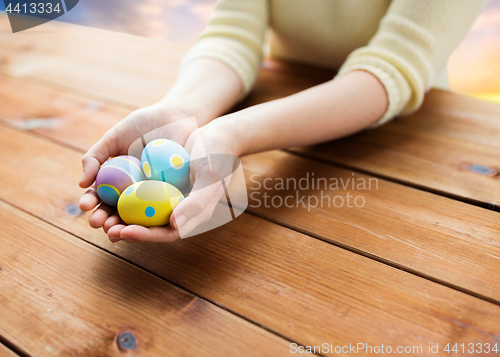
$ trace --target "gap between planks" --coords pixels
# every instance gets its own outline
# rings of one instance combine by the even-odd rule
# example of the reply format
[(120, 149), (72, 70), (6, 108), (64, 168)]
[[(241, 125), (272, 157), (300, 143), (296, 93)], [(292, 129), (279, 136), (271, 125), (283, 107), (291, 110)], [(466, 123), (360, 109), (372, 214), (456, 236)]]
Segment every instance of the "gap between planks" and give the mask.
[(30, 355), (13, 345), (6, 339), (2, 336), (0, 334), (0, 357), (30, 357)]
[[(31, 85), (31, 91), (35, 88), (40, 88), (41, 93), (52, 93), (51, 95), (56, 93), (66, 99), (62, 102), (68, 105), (74, 105), (78, 107), (87, 101), (82, 98), (73, 96), (73, 95), (65, 93), (56, 92), (52, 90), (48, 89), (44, 87), (40, 87), (33, 85), (24, 84), (24, 81), (19, 81), (19, 83), (23, 83), (29, 91)], [(107, 123), (107, 125), (117, 119), (116, 117), (117, 111), (121, 112), (125, 111), (121, 108), (116, 108), (112, 110), (110, 108), (114, 108), (110, 106), (103, 106), (103, 113), (107, 115), (106, 117), (98, 117), (97, 121), (95, 120), (87, 125), (94, 125), (91, 123), (99, 123), (99, 130), (101, 130), (103, 126), (102, 123), (103, 122)], [(54, 137), (61, 139), (59, 140), (56, 139), (55, 143), (63, 142), (65, 146), (70, 144), (68, 142), (67, 136), (61, 136), (56, 133), (61, 132), (61, 128), (59, 127), (54, 131), (47, 131), (42, 134), (44, 138), (49, 138), (48, 140), (54, 141)], [(82, 108), (76, 108), (75, 112), (80, 113), (80, 116), (76, 115), (76, 122), (71, 114), (65, 113), (67, 114), (62, 113), (62, 117), (69, 120), (62, 120), (61, 123), (68, 121), (71, 124), (78, 124), (82, 119), (80, 118), (81, 114), (79, 110), (77, 110)], [(78, 147), (74, 148), (71, 144), (70, 146), (76, 151), (83, 152), (85, 147), (92, 144), (88, 140), (89, 138), (87, 134), (87, 141), (82, 144)], [(398, 267), (399, 266), (398, 262), (394, 262), (383, 257), (384, 256), (380, 256), (376, 258), (383, 262), (388, 261)], [(432, 275), (424, 273), (410, 267), (406, 267), (409, 271), (416, 272), (422, 276), (432, 276)], [(351, 246), (342, 243), (331, 239), (326, 239), (327, 242), (335, 244), (339, 244), (351, 247)], [(302, 229), (301, 232), (309, 232), (310, 235), (314, 237), (315, 235), (318, 236), (318, 234), (314, 233), (311, 229), (307, 230)], [(282, 223), (282, 225), (288, 227), (292, 229), (296, 229), (294, 225), (289, 223)], [(376, 257), (368, 251), (365, 253), (367, 257)], [(336, 165), (332, 165), (331, 163), (327, 163), (326, 166), (333, 168), (337, 167)], [(112, 120), (107, 120), (109, 115), (110, 114), (110, 110), (113, 114)], [(487, 297), (487, 295), (475, 292), (479, 296), (483, 296)], [(361, 251), (355, 247), (352, 247), (353, 251)], [(474, 291), (466, 288), (463, 288), (465, 292), (470, 291)], [(15, 116), (18, 115), (13, 113), (17, 110), (12, 111), (11, 107), (11, 114)], [(445, 281), (447, 280), (436, 278), (436, 281)], [(102, 115), (101, 111), (94, 113), (97, 115)], [(94, 116), (87, 111), (85, 114), (86, 115)], [(452, 286), (460, 286), (456, 284), (448, 283)], [(269, 220), (269, 216), (260, 216), (263, 217), (267, 217), (264, 219)], [(16, 80), (12, 80), (11, 79), (12, 83), (17, 83)], [(493, 298), (493, 301), (497, 301), (497, 299)], [(44, 95), (41, 95), (42, 98), (45, 98)], [(64, 132), (64, 128), (62, 128), (62, 132)], [(69, 142), (73, 142), (70, 138)], [(38, 90), (35, 90), (35, 95)], [(407, 186), (405, 185), (401, 185), (402, 187)], [(299, 157), (298, 154), (294, 156)], [(36, 116), (41, 114), (35, 114)], [(70, 129), (67, 126), (66, 129)], [(31, 133), (31, 131), (27, 131)], [(52, 134), (56, 134), (55, 136)], [(115, 110), (115, 112), (112, 111)], [(21, 105), (23, 104), (18, 104)], [(294, 155), (289, 155), (292, 156)], [(313, 161), (315, 160), (310, 160)]]
[[(0, 197), (0, 201), (7, 205), (32, 217), (37, 220), (49, 225), (56, 229), (60, 230), (65, 233), (76, 238), (81, 241), (107, 253), (147, 274), (149, 274), (166, 282), (206, 302), (211, 304), (215, 307), (228, 312), (235, 316), (240, 318), (278, 337), (291, 343), (296, 343), (300, 345), (297, 341), (292, 340), (276, 331), (274, 331), (236, 312), (194, 292), (192, 290), (182, 286), (166, 278), (143, 266), (138, 265), (131, 260), (124, 257), (115, 252), (108, 250), (97, 244), (89, 241), (71, 232), (20, 207)], [(10, 345), (12, 350), (17, 350), (17, 347), (11, 344), (8, 340), (3, 339), (0, 335), (0, 344)], [(22, 356), (30, 356), (20, 350), (16, 352)], [(311, 354), (313, 355), (324, 356), (321, 354)]]
[[(413, 269), (384, 258), (356, 248), (340, 242), (328, 239), (311, 231), (279, 221), (271, 217), (260, 214), (256, 212), (247, 210), (246, 213), (288, 229), (304, 234), (310, 237), (338, 247), (345, 250), (365, 257), (378, 262), (406, 272), (412, 275), (428, 280), (493, 304), (500, 307), (500, 300), (495, 299), (478, 293)], [(111, 254), (166, 281), (197, 296), (197, 294), (164, 278), (145, 268), (137, 265), (133, 262), (114, 253), (96, 244), (87, 241), (81, 237), (36, 216), (0, 198), (0, 200), (44, 221), (45, 222), (64, 231), (69, 234)], [(30, 130), (23, 130), (7, 122), (0, 118), (0, 125), (17, 131), (25, 134), (32, 135), (38, 138), (69, 149), (76, 152), (85, 153), (82, 149), (72, 146), (60, 140), (46, 136)], [(268, 330), (256, 322), (252, 321), (237, 313), (228, 309), (228, 311), (262, 328)], [(288, 340), (285, 336), (281, 336), (279, 333), (269, 330), (271, 332), (283, 338)], [(225, 308), (208, 299), (206, 300), (222, 308)], [(327, 162), (328, 165), (341, 167), (341, 165), (333, 164)], [(313, 160), (323, 163), (321, 159), (312, 158)], [(297, 156), (302, 157), (306, 155), (297, 154)], [(311, 159), (307, 155), (307, 159)]]
[(248, 211), (246, 213), (286, 228), (290, 229), (317, 239), (354, 253), (368, 258), (419, 277), (450, 288), (491, 303), (500, 306), (500, 301), (465, 288), (432, 276), (387, 259), (356, 248), (340, 242), (327, 239), (319, 234), (279, 221), (270, 217), (267, 217), (256, 212)]
[(314, 155), (307, 154), (300, 151), (296, 151), (292, 149), (282, 150), (291, 154), (324, 164), (346, 169), (378, 178), (405, 186), (417, 189), (451, 199), (495, 212), (500, 212), (500, 206), (495, 204), (481, 201), (453, 194), (454, 193), (440, 190), (409, 181), (386, 175), (369, 170), (337, 162), (332, 162)]
[[(188, 310), (191, 306), (193, 301), (196, 301), (197, 306), (192, 306), (196, 313), (204, 314), (202, 307), (205, 309), (209, 308), (207, 312), (212, 315), (217, 314), (211, 318), (216, 317), (222, 321), (218, 322), (225, 322), (250, 334), (255, 340), (246, 341), (244, 337), (242, 341), (237, 341), (232, 345), (229, 344), (231, 332), (226, 336), (225, 332), (221, 333), (220, 331), (214, 335), (210, 335), (210, 331), (205, 331), (206, 335), (205, 338), (209, 335), (215, 339), (219, 339), (226, 338), (218, 342), (223, 343), (225, 342), (229, 348), (226, 352), (227, 354), (231, 349), (234, 354), (236, 346), (247, 349), (245, 351), (241, 350), (239, 352), (258, 355), (256, 350), (252, 352), (248, 351), (248, 342), (254, 343), (258, 346), (264, 346), (266, 349), (266, 355), (273, 356), (272, 349), (275, 353), (281, 350), (283, 352), (288, 351), (287, 348), (290, 344), (295, 342), (287, 338), (282, 337), (279, 333), (272, 332), (267, 328), (260, 326), (247, 318), (245, 318), (207, 299), (205, 299), (174, 283), (134, 264), (125, 259), (94, 244), (79, 237), (74, 234), (25, 210), (12, 203), (0, 198), (0, 214), (3, 215), (11, 209), (18, 220), (26, 220), (31, 217), (36, 221), (35, 225), (39, 225), (39, 227), (47, 226), (47, 231), (54, 229), (61, 233), (60, 236), (76, 237), (79, 244), (96, 248), (100, 254), (104, 254), (116, 259), (113, 265), (125, 264), (130, 266), (134, 273), (141, 274), (141, 280), (159, 279), (174, 290), (170, 293), (167, 293), (166, 297), (171, 298), (176, 296), (180, 297), (187, 297), (191, 296), (198, 300), (192, 300), (180, 310), (175, 313), (174, 308), (164, 310), (169, 312), (168, 317), (173, 318), (174, 314), (188, 312)], [(138, 351), (137, 348), (129, 352), (135, 355), (139, 352), (145, 353), (149, 351), (143, 349), (147, 346), (152, 349), (159, 353), (158, 349), (165, 349), (167, 346), (155, 344), (151, 347), (152, 342), (154, 339), (146, 333), (148, 331), (144, 327), (145, 319), (138, 318), (139, 323), (135, 325), (130, 324), (132, 314), (129, 315), (122, 321), (117, 321), (109, 320), (108, 323), (112, 324), (111, 331), (112, 334), (116, 334), (116, 329), (126, 329), (137, 330), (139, 340), (144, 339), (138, 346), (141, 350)], [(28, 357), (38, 355), (37, 353), (33, 354), (25, 351), (22, 344), (17, 345), (0, 335), (0, 347), (4, 344), (24, 357)], [(199, 324), (186, 322), (187, 325), (192, 326), (193, 332), (200, 328)], [(110, 345), (105, 345), (104, 348), (112, 349), (117, 347), (113, 338)], [(179, 344), (183, 347), (186, 343), (177, 335), (178, 341), (176, 348), (179, 349)], [(212, 350), (217, 346), (213, 340), (205, 345)], [(182, 329), (182, 324), (177, 326), (174, 319), (173, 323), (173, 329)], [(163, 287), (156, 284), (152, 284), (159, 289)], [(85, 339), (85, 336), (79, 336), (79, 339)], [(152, 353), (161, 357), (163, 354)], [(198, 338), (198, 349), (201, 342)], [(206, 350), (200, 353), (206, 355)], [(158, 298), (151, 301), (157, 302)], [(106, 338), (101, 342), (106, 343)], [(170, 304), (176, 305), (176, 301)], [(80, 319), (80, 314), (76, 317)], [(86, 254), (89, 255), (89, 249)], [(137, 275), (132, 277), (136, 279)], [(2, 352), (0, 348), (0, 357)], [(190, 337), (183, 337), (189, 339)], [(31, 346), (33, 350), (33, 343)]]
[[(372, 176), (409, 187), (432, 193), (444, 197), (456, 200), (464, 203), (469, 204), (492, 211), (500, 212), (500, 205), (494, 203), (483, 201), (470, 197), (462, 196), (423, 184), (397, 177), (397, 175), (391, 176), (372, 170), (340, 162), (334, 162), (324, 159), (312, 154), (301, 152), (292, 148), (285, 151), (295, 155), (299, 155), (323, 163), (337, 167), (344, 168), (360, 173), (368, 174)], [(2, 73), (3, 76), (24, 82), (30, 84), (73, 95), (83, 97), (89, 100), (93, 100), (120, 107), (124, 109), (134, 110), (140, 108), (135, 105), (114, 99), (101, 94), (98, 94), (70, 86), (65, 86), (59, 83), (51, 82), (47, 80), (35, 77), (26, 78), (24, 77), (13, 77), (7, 73)], [(67, 146), (72, 147), (66, 143), (60, 142)], [(242, 107), (240, 103), (236, 108)]]
[[(308, 236), (289, 230), (284, 230), (283, 228), (265, 221), (261, 221), (262, 225), (260, 233), (254, 236), (244, 233), (260, 229), (255, 224), (260, 224), (258, 219), (246, 215), (241, 217), (238, 226), (244, 228), (238, 228), (238, 233), (235, 232), (235, 223), (229, 225), (218, 234), (209, 234), (209, 239), (188, 241), (181, 245), (171, 245), (164, 252), (173, 259), (171, 264), (186, 269), (185, 255), (182, 254), (183, 250), (188, 250), (198, 247), (205, 248), (203, 255), (214, 256), (207, 263), (217, 263), (224, 262), (225, 256), (218, 253), (220, 248), (223, 252), (227, 246), (227, 254), (231, 255), (231, 260), (227, 261), (226, 266), (235, 256), (238, 262), (232, 263), (244, 269), (242, 276), (237, 271), (233, 273), (237, 275), (224, 276), (226, 282), (228, 277), (238, 278), (238, 284), (232, 280), (228, 283), (219, 280), (221, 284), (215, 296), (222, 301), (244, 311), (256, 318), (278, 328), (284, 328), (283, 323), (290, 321), (300, 316), (300, 323), (296, 326), (298, 331), (286, 331), (291, 334), (298, 333), (304, 334), (305, 330), (301, 327), (305, 322), (309, 321), (308, 316), (312, 319), (311, 323), (321, 321), (325, 324), (323, 331), (319, 325), (315, 332), (315, 336), (305, 334), (303, 338), (311, 339), (324, 337), (324, 329), (329, 327), (337, 331), (337, 326), (332, 325), (331, 321), (325, 320), (327, 307), (330, 319), (343, 311), (343, 306), (349, 306), (351, 310), (346, 320), (345, 329), (351, 330), (350, 337), (353, 331), (358, 331), (357, 322), (361, 317), (366, 318), (365, 314), (370, 313), (378, 317), (378, 323), (388, 328), (397, 322), (397, 331), (393, 330), (390, 336), (393, 340), (395, 335), (398, 341), (404, 341), (402, 333), (410, 331), (416, 333), (432, 321), (432, 331), (426, 330), (424, 336), (429, 334), (433, 335), (454, 331), (459, 328), (460, 336), (465, 336), (466, 332), (474, 335), (478, 333), (483, 335), (478, 337), (492, 337), (491, 331), (496, 331), (497, 325), (492, 325), (499, 308), (481, 300), (414, 276), (364, 257), (360, 257), (356, 254), (343, 254), (338, 248), (324, 242), (320, 242)], [(255, 278), (249, 275), (245, 264), (241, 264), (241, 257), (249, 258), (248, 262), (253, 259), (255, 265), (256, 260), (270, 266), (266, 268), (263, 264), (262, 268), (254, 267), (257, 277), (259, 273), (274, 279), (285, 277), (286, 285), (280, 281), (258, 278), (255, 282), (270, 284), (260, 296), (261, 300), (257, 316), (254, 310), (248, 310), (247, 304), (252, 301), (258, 302), (260, 286), (250, 285), (249, 290), (257, 296), (244, 300), (246, 304), (240, 304), (236, 302), (243, 291), (236, 290), (238, 285), (245, 283), (246, 279), (253, 283)], [(33, 140), (33, 144), (40, 152), (47, 148), (47, 158), (64, 153), (68, 155), (66, 159), (62, 156), (54, 162), (53, 170), (42, 172), (40, 178), (46, 180), (56, 175), (60, 176), (63, 167), (59, 166), (69, 158), (74, 159), (76, 155), (69, 150), (64, 150), (58, 145), (46, 143), (42, 140)], [(197, 286), (204, 276), (213, 278), (212, 274), (206, 272), (209, 267), (202, 265), (191, 271), (196, 277), (189, 282), (189, 275), (182, 274), (181, 280), (187, 284), (197, 284), (192, 286)], [(282, 257), (283, 264), (287, 265), (287, 269), (277, 268), (282, 264), (275, 260), (274, 255), (279, 258), (273, 246), (274, 253), (262, 254), (268, 251), (269, 245), (273, 243), (262, 235), (263, 230), (268, 234), (276, 234), (276, 248), (287, 255)], [(297, 298), (297, 292), (311, 298), (307, 300), (307, 308), (304, 312), (291, 310), (285, 306), (280, 307), (284, 297), (291, 299), (302, 307), (303, 301)], [(417, 320), (408, 323), (396, 316), (386, 315), (386, 309), (391, 310), (394, 306), (399, 307), (397, 315), (411, 309), (413, 318)], [(272, 311), (276, 310), (274, 317), (286, 312), (287, 319), (281, 322), (274, 322), (261, 314), (264, 310), (272, 306), (277, 303)], [(85, 221), (73, 222), (64, 218), (61, 224), (69, 227), (73, 227), (79, 232), (78, 225), (90, 233), (89, 240), (98, 235), (90, 232)], [(17, 134), (21, 137), (27, 135), (20, 133), (16, 134), (16, 130), (9, 129), (14, 137), (8, 140), (9, 134), (5, 133), (5, 142), (12, 144), (19, 141)], [(282, 287), (284, 292), (295, 293), (294, 295), (275, 295), (268, 289), (273, 286)], [(313, 260), (321, 257), (326, 258), (319, 270), (310, 271), (317, 265), (309, 266)], [(378, 337), (382, 335), (387, 336), (387, 330), (376, 329), (363, 332)], [(450, 306), (450, 302), (460, 310), (471, 313), (466, 316), (458, 316)], [(253, 242), (256, 250), (243, 251), (249, 247), (240, 244), (249, 242), (251, 237), (255, 238)], [(332, 277), (330, 273), (324, 269), (329, 265), (339, 272)], [(302, 261), (304, 270), (302, 269), (295, 271), (294, 267), (298, 261)], [(77, 173), (76, 165), (71, 164), (71, 178)], [(213, 291), (202, 286), (198, 288), (204, 290), (206, 294), (213, 296)], [(66, 205), (55, 208), (51, 215), (59, 217), (58, 211)], [(233, 234), (240, 234), (245, 239), (233, 240)], [(375, 296), (366, 293), (366, 288), (373, 288)], [(483, 314), (483, 318), (479, 320), (472, 318), (479, 313)], [(447, 329), (436, 331), (434, 326), (443, 326)], [(222, 295), (224, 288), (228, 290), (230, 297)], [(69, 183), (61, 192), (69, 193)], [(359, 284), (347, 284), (352, 277), (354, 283), (359, 280)], [(379, 272), (378, 280), (371, 275), (375, 272)], [(166, 274), (173, 270), (165, 265)], [(179, 279), (174, 271), (171, 279)], [(388, 316), (387, 320), (380, 321), (381, 316)], [(257, 252), (258, 256), (247, 255), (251, 252)], [(196, 256), (189, 254), (189, 258), (200, 259)], [(321, 288), (321, 295), (313, 290)], [(180, 261), (174, 260), (181, 252)], [(330, 287), (326, 291), (324, 286), (327, 282)], [(406, 337), (411, 339), (417, 336), (411, 334)], [(23, 151), (25, 147), (21, 145), (17, 149)], [(364, 294), (355, 293), (361, 288)], [(118, 245), (117, 249), (124, 249), (123, 245)], [(200, 267), (205, 267), (205, 272), (200, 271)], [(337, 309), (331, 308), (334, 301)], [(14, 178), (9, 174), (5, 183), (9, 182), (8, 177)], [(17, 195), (11, 197), (17, 202)], [(409, 293), (399, 293), (407, 289)], [(306, 285), (309, 293), (303, 290)], [(101, 238), (105, 240), (102, 234), (98, 234)], [(335, 289), (334, 284), (340, 284)], [(136, 250), (141, 251), (143, 246)], [(175, 249), (182, 247), (181, 251)], [(64, 164), (64, 170), (68, 170)], [(450, 313), (452, 318), (447, 317)], [(456, 319), (460, 324), (455, 323)], [(27, 170), (30, 166), (25, 166)], [(363, 305), (358, 304), (363, 301)], [(449, 331), (449, 327), (454, 330)], [(392, 288), (393, 283), (396, 287)], [(269, 271), (270, 267), (274, 268)], [(377, 295), (380, 290), (381, 294)], [(336, 279), (340, 279), (337, 283)], [(296, 251), (291, 246), (295, 247)]]
[[(298, 228), (290, 224), (280, 223), (282, 226), (305, 233), (317, 239), (320, 239), (332, 244), (343, 247), (343, 248), (378, 261), (392, 266), (401, 269), (402, 265), (382, 257), (378, 257), (368, 252), (364, 252), (364, 251), (333, 240), (328, 240), (311, 231)], [(27, 132), (31, 135), (36, 135), (44, 139), (71, 149), (71, 150), (83, 153), (85, 150), (79, 147), (74, 146), (65, 141), (56, 139), (52, 137), (34, 132), (29, 130), (27, 131), (22, 130), (22, 132)], [(485, 295), (475, 292), (466, 288), (462, 288), (455, 284), (451, 283), (443, 284), (463, 292), (468, 293), (474, 296), (479, 297), (487, 301), (498, 303), (498, 300), (490, 298)], [(404, 268), (413, 274), (423, 277), (432, 277), (432, 276), (415, 270), (410, 267)], [(260, 217), (275, 223), (278, 221), (265, 216), (256, 214)], [(443, 282), (447, 281), (438, 278), (434, 278), (434, 282)], [(331, 167), (340, 167), (340, 165), (332, 164), (328, 162), (327, 165)], [(13, 126), (5, 124), (10, 128)], [(317, 159), (311, 161), (322, 161)], [(14, 129), (19, 130), (15, 125)], [(359, 170), (353, 170), (357, 172)]]
[[(127, 76), (125, 69), (133, 69), (147, 78), (150, 94), (142, 97), (142, 101), (117, 101), (116, 91), (118, 87), (114, 86), (114, 92), (109, 88), (104, 92), (95, 86), (91, 86), (79, 77), (71, 77), (69, 82), (60, 80), (61, 74), (59, 71), (58, 80), (46, 76), (43, 72), (28, 72), (22, 75), (10, 69), (10, 66), (26, 66), (26, 57), (22, 61), (16, 57), (40, 55), (47, 56), (38, 43), (24, 39), (21, 44), (15, 44), (10, 40), (6, 40), (6, 70), (2, 71), (6, 76), (45, 87), (76, 94), (129, 108), (138, 108), (138, 103), (144, 103), (145, 98), (149, 101), (157, 97), (154, 91), (171, 86), (176, 77), (175, 73), (167, 68), (166, 62), (173, 67), (177, 64), (189, 47), (170, 44), (101, 30), (84, 28), (80, 26), (56, 23), (46, 25), (59, 31), (64, 27), (75, 38), (84, 38), (88, 40), (87, 46), (95, 53), (103, 54), (102, 65), (88, 56), (82, 61), (78, 60), (78, 66), (85, 65), (91, 70), (99, 71), (106, 70), (111, 71), (108, 76), (108, 83), (119, 74)], [(333, 72), (311, 68), (296, 67), (295, 69), (311, 78), (303, 78), (291, 76), (289, 72), (293, 72), (290, 66), (264, 63), (263, 66), (265, 74), (261, 77), (265, 88), (275, 77), (281, 80), (270, 92), (258, 95), (251, 95), (238, 106), (252, 104), (290, 94), (315, 84), (319, 84), (333, 76)], [(356, 168), (352, 165), (341, 163), (337, 167), (348, 167), (357, 172), (366, 173), (411, 187), (416, 188), (467, 203), (490, 209), (499, 208), (495, 204), (491, 204), (476, 197), (469, 198), (444, 191), (424, 183), (420, 184), (417, 178), (413, 183), (410, 178), (393, 171), (392, 174), (395, 178), (386, 175), (382, 172), (363, 168), (363, 164)], [(143, 55), (130, 54), (131, 60), (118, 63), (118, 73), (110, 63), (110, 58), (116, 57), (116, 53), (123, 51), (123, 45), (128, 39), (148, 53), (153, 49), (160, 51), (157, 59), (150, 59)], [(79, 51), (72, 48), (62, 49), (60, 44), (54, 42), (54, 38), (42, 36), (41, 40), (54, 53), (50, 54), (52, 60), (57, 61), (74, 57), (72, 51)], [(151, 70), (143, 70), (149, 62), (163, 76), (161, 80), (151, 74)], [(111, 50), (104, 46), (104, 39), (112, 39), (116, 41)], [(7, 22), (5, 15), (0, 22), (5, 26)], [(286, 78), (280, 77), (280, 72), (287, 73)], [(419, 128), (418, 123), (406, 124), (410, 127), (416, 124)], [(336, 166), (339, 162), (330, 162), (328, 163)], [(134, 77), (137, 83), (141, 83), (139, 78)], [(95, 38), (97, 34), (101, 35), (97, 41)], [(267, 67), (275, 67), (274, 72)], [(448, 187), (452, 191), (458, 187)], [(167, 61), (171, 56), (175, 59)], [(158, 93), (160, 97), (165, 93)], [(64, 67), (67, 71), (71, 68)]]

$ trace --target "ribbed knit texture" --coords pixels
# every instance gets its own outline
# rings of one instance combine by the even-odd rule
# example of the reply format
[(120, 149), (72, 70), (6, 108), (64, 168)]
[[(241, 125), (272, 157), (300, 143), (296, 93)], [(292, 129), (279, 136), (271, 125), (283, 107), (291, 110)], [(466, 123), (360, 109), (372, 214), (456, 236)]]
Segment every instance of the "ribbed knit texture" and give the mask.
[(181, 64), (181, 69), (188, 63), (196, 59), (206, 57), (217, 59), (225, 63), (237, 73), (243, 84), (242, 98), (250, 91), (255, 81), (262, 58), (264, 37), (268, 24), (268, 9), (266, 0), (225, 0), (218, 2), (215, 10), (212, 14), (205, 29), (200, 36), (196, 44), (188, 51)]
[(373, 127), (383, 124), (398, 115), (412, 113), (420, 107), (425, 93), (433, 84), (439, 72), (445, 67), (448, 57), (465, 36), (468, 30), (483, 8), (487, 0), (275, 0), (219, 0), (206, 28), (184, 59), (181, 68), (193, 60), (204, 57), (215, 58), (227, 64), (237, 73), (243, 84), (242, 98), (250, 91), (256, 79), (263, 52), (263, 46), (266, 29), (271, 27), (270, 56), (291, 61), (339, 69), (338, 76), (354, 70), (365, 70), (376, 76), (385, 87), (389, 100), (389, 105), (385, 114)]

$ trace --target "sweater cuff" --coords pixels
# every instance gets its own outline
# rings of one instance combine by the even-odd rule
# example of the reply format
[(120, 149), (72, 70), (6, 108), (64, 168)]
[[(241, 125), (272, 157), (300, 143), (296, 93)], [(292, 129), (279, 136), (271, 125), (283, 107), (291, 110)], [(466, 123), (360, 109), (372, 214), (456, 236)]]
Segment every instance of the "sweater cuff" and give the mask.
[(382, 117), (368, 128), (372, 129), (375, 128), (389, 121), (402, 112), (409, 101), (411, 96), (411, 90), (409, 84), (397, 68), (388, 62), (378, 57), (367, 55), (355, 56), (348, 59), (340, 69), (337, 76), (356, 70), (363, 70), (369, 72), (379, 79), (386, 91), (388, 99), (388, 108)]
[(256, 80), (260, 62), (260, 59), (246, 47), (235, 40), (224, 38), (212, 38), (199, 40), (188, 52), (184, 57), (180, 65), (181, 72), (188, 64), (197, 59), (204, 58), (210, 58), (218, 60), (228, 66), (237, 74), (241, 81), (243, 89), (240, 95), (239, 100), (243, 99), (249, 92), (252, 88)]

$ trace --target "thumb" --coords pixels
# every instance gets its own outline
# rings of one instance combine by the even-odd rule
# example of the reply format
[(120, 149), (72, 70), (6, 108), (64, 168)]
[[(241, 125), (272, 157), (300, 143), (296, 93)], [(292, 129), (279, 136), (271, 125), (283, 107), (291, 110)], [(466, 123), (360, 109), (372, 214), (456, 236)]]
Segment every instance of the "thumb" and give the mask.
[(215, 197), (220, 198), (223, 193), (223, 187), (221, 182), (217, 182), (211, 185), (191, 192), (187, 198), (181, 201), (172, 214), (170, 221), (171, 225), (176, 229), (179, 229), (192, 219), (196, 217), (200, 220), (204, 221), (210, 218), (212, 212), (213, 206), (212, 202)]
[(201, 214), (205, 211), (209, 211), (209, 207), (215, 195), (223, 192), (221, 181), (214, 181), (210, 167), (210, 165), (207, 157), (190, 162), (194, 181), (193, 188), (186, 199), (182, 200), (176, 208), (175, 208), (170, 220), (172, 225), (175, 229), (179, 229), (187, 222), (191, 219)]
[(108, 131), (97, 143), (92, 146), (89, 150), (82, 158), (83, 173), (79, 183), (80, 187), (85, 188), (90, 187), (94, 182), (101, 165), (110, 158), (119, 154), (116, 144), (116, 138), (112, 132)]

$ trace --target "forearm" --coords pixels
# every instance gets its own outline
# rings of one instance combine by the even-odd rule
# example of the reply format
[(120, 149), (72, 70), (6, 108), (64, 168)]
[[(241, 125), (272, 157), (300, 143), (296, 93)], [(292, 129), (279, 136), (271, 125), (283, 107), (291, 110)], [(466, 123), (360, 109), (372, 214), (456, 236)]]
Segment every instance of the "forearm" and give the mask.
[(187, 115), (196, 117), (199, 126), (203, 126), (214, 118), (218, 117), (226, 112), (237, 102), (242, 90), (242, 86), (241, 81), (235, 72), (222, 62), (208, 58), (203, 58), (192, 62), (183, 69), (174, 85), (158, 104), (169, 106), (174, 106), (183, 110)]
[(333, 80), (306, 90), (288, 97), (261, 104), (220, 118), (212, 122), (211, 126), (215, 135), (223, 135), (230, 138), (232, 149), (238, 156), (275, 149), (314, 144), (343, 137), (365, 129), (379, 119), (384, 113), (388, 104), (387, 94), (382, 84), (372, 74), (362, 71), (353, 71)]

